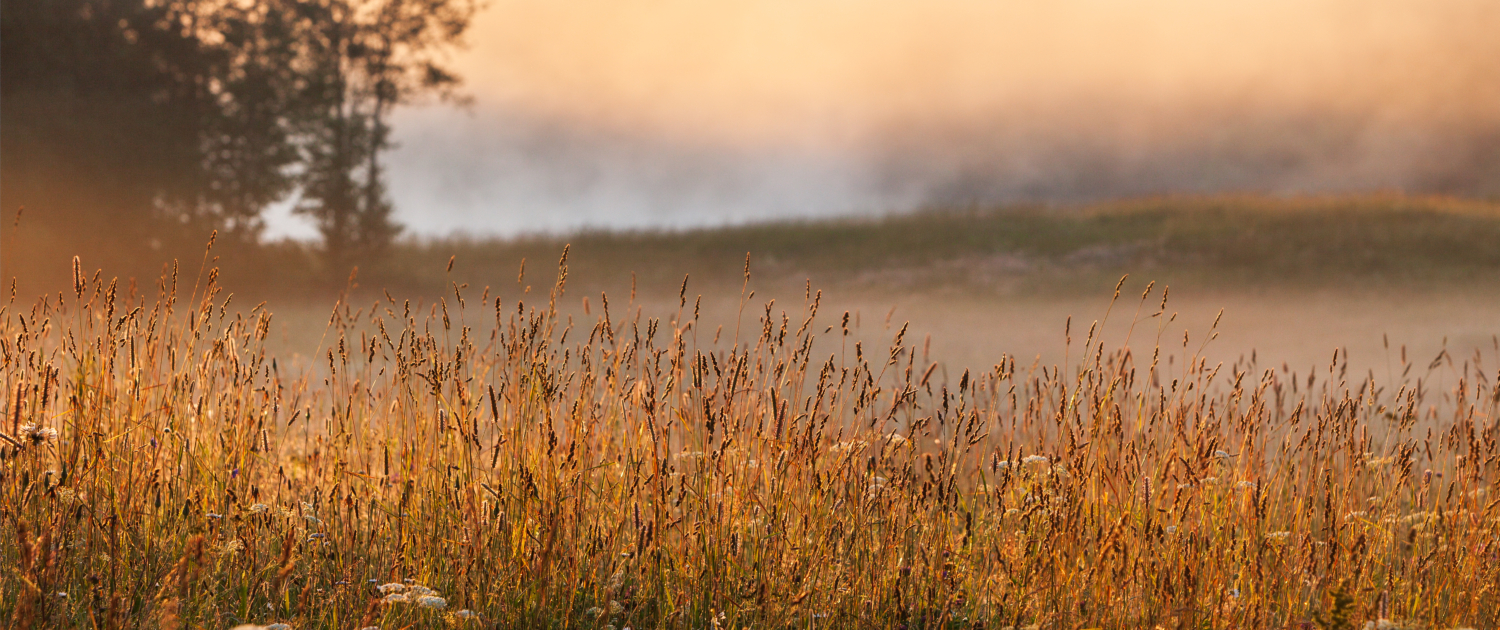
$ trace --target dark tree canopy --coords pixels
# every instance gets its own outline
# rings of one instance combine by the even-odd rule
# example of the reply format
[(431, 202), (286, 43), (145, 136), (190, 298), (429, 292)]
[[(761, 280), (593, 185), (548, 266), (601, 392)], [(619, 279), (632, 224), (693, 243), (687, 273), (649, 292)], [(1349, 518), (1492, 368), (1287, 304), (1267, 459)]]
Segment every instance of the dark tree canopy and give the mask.
[(318, 223), (330, 266), (348, 265), (386, 245), (397, 233), (378, 158), (391, 146), (388, 121), (391, 110), (423, 94), (451, 96), (458, 79), (438, 63), (440, 55), (458, 43), (478, 6), (471, 0), (169, 0), (17, 0), (0, 3), (0, 199), (8, 225), (19, 207), (26, 206), (23, 243), (9, 237), (4, 245), (15, 248), (99, 247), (126, 258), (180, 242), (199, 242), (211, 228), (235, 241), (252, 245), (262, 232), (265, 208), (299, 194), (298, 209)]

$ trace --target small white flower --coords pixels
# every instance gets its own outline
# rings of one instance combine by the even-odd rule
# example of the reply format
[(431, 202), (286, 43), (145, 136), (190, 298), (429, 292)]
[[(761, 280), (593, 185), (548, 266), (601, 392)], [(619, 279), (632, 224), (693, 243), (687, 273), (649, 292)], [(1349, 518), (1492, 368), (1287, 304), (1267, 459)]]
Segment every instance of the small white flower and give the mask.
[(1345, 515), (1345, 520), (1353, 520), (1365, 518), (1367, 516), (1367, 512), (1363, 511), (1353, 511), (1355, 512), (1350, 512)]
[(405, 593), (393, 593), (385, 595), (381, 602), (388, 604), (405, 603), (410, 603), (410, 598)]
[(1242, 481), (1237, 484), (1240, 489), (1250, 490), (1254, 490), (1257, 488), (1257, 484), (1255, 482), (1247, 481)]
[(610, 615), (616, 615), (620, 614), (624, 611), (624, 607), (621, 603), (617, 601), (611, 600), (609, 604)]
[(995, 470), (1001, 470), (1009, 468), (1011, 464), (1008, 460), (999, 460), (995, 465)]
[(1265, 536), (1268, 540), (1277, 541), (1285, 541), (1290, 535), (1290, 531), (1276, 531), (1267, 533)]
[(470, 609), (461, 609), (452, 614), (454, 617), (460, 620), (475, 620), (481, 616)]
[(1213, 455), (1214, 458), (1221, 459), (1230, 459), (1235, 457), (1226, 451), (1222, 450), (1216, 450)]
[(1165, 533), (1170, 534), (1174, 534), (1178, 532), (1178, 527), (1174, 525), (1168, 526), (1164, 528)]
[(1045, 455), (1031, 455), (1023, 458), (1022, 463), (1027, 464), (1044, 464), (1050, 461)]
[(444, 609), (448, 604), (444, 598), (433, 595), (424, 595), (417, 598), (416, 603), (419, 607), (431, 609)]
[(419, 584), (414, 584), (409, 587), (408, 594), (414, 597), (418, 597), (432, 595), (437, 595), (438, 593), (434, 590)]
[(56, 440), (59, 432), (54, 428), (48, 427), (44, 427), (34, 424), (21, 425), (18, 432), (20, 437), (24, 440), (30, 441), (33, 444), (40, 444)]
[(269, 506), (265, 504), (261, 503), (257, 503), (249, 506), (249, 511), (253, 513), (260, 513), (265, 512), (269, 510)]
[(407, 585), (400, 583), (389, 583), (380, 585), (377, 589), (381, 594), (385, 594), (402, 593), (407, 589)]

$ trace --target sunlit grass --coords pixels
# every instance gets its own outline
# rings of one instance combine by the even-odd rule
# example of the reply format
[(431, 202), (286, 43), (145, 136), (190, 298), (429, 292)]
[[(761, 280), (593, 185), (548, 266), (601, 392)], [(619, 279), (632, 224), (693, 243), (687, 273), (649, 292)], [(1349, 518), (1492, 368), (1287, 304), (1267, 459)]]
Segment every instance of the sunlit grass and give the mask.
[[(1166, 294), (1148, 287), (1140, 303), (1112, 309), (1136, 318), (1133, 347), (1106, 347), (1080, 325), (1069, 328), (1070, 363), (1047, 367), (1001, 355), (989, 371), (946, 380), (902, 335), (868, 345), (843, 314), (820, 314), (815, 290), (798, 305), (748, 303), (743, 327), (700, 321), (692, 296), (683, 295), (678, 313), (657, 319), (603, 298), (592, 321), (576, 322), (555, 310), (566, 266), (551, 294), (535, 302), (509, 302), (455, 284), (449, 297), (423, 306), (393, 299), (336, 305), (317, 366), (291, 366), (264, 352), (272, 314), (259, 307), (237, 311), (209, 273), (190, 290), (173, 275), (147, 297), (77, 272), (73, 292), (0, 310), (5, 399), (0, 518), (14, 534), (0, 537), (0, 615), (18, 627), (368, 627), (646, 628), (1357, 627), (1385, 619), (1404, 628), (1493, 627), (1500, 622), (1500, 512), (1490, 490), (1499, 476), (1495, 366), (1452, 356), (1405, 372), (1407, 381), (1383, 384), (1346, 373), (1336, 354), (1324, 372), (1298, 375), (1249, 363), (1210, 365), (1197, 355), (1205, 340), (1165, 339)], [(1439, 392), (1423, 377), (1448, 373), (1456, 387)]]

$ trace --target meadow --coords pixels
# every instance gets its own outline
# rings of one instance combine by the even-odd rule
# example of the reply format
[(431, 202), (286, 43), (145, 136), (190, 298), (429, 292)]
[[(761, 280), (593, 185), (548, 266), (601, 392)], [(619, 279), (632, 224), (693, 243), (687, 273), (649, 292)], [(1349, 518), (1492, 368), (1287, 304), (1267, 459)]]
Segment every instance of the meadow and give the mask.
[[(1058, 322), (1061, 361), (995, 354), (984, 366), (949, 370), (901, 320), (858, 315), (829, 305), (817, 282), (891, 284), (890, 267), (839, 258), (834, 236), (855, 226), (730, 230), (731, 244), (670, 252), (651, 270), (727, 254), (749, 232), (810, 244), (805, 255), (765, 245), (774, 302), (740, 255), (733, 271), (698, 281), (737, 295), (731, 308), (709, 307), (678, 275), (664, 307), (659, 287), (668, 281), (643, 274), (655, 297), (594, 289), (630, 280), (617, 251), (595, 242), (692, 241), (685, 236), (584, 236), (492, 287), (467, 279), (451, 254), (412, 267), (446, 290), (412, 301), (384, 291), (349, 289), (316, 322), (312, 352), (280, 354), (273, 343), (278, 316), (264, 305), (232, 297), (210, 252), (198, 263), (172, 267), (152, 287), (113, 279), (74, 260), (69, 288), (0, 307), (5, 419), (0, 422), (0, 614), (13, 628), (1493, 628), (1500, 624), (1500, 350), (1431, 357), (1400, 352), (1386, 376), (1350, 367), (1348, 353), (1334, 352), (1312, 371), (1292, 370), (1274, 356), (1209, 360), (1218, 322), (1180, 334), (1172, 289), (1115, 275), (1099, 296), (1102, 314)], [(1494, 251), (1453, 247), (1497, 222), (1488, 206), (1380, 215), (1430, 228), (1391, 231), (1389, 244), (1356, 233), (1327, 251), (1407, 252), (1428, 266), (1393, 266), (1389, 257), (1355, 258), (1314, 278), (1318, 239), (1361, 225), (1329, 208), (1190, 220), (1141, 210), (1034, 220), (1075, 227), (1053, 250), (1044, 239), (910, 246), (902, 278), (924, 283), (964, 257), (1014, 255), (1016, 246), (1032, 261), (1014, 291), (1056, 284), (1046, 278), (1110, 274), (1141, 261), (1096, 243), (1080, 244), (1079, 225), (1111, 243), (1176, 232), (1219, 234), (1247, 250), (1288, 249), (1255, 274), (1276, 275), (1278, 264), (1314, 282), (1346, 282), (1350, 273), (1484, 287)], [(1235, 250), (1182, 247), (1145, 267), (1207, 282), (1232, 264)]]

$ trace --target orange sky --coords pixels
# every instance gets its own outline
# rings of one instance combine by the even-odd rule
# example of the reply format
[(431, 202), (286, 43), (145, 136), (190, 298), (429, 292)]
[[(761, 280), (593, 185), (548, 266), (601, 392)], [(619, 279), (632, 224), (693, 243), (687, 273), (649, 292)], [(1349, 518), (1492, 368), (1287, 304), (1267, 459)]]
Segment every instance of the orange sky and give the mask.
[[(675, 227), (880, 211), (959, 203), (1060, 202), (1169, 193), (1242, 192), (1284, 194), (1386, 190), (1481, 195), (1500, 193), (1500, 1), (1493, 0), (495, 0), (476, 18), (467, 49), (452, 60), (474, 98), (473, 107), (418, 106), (399, 111), (389, 173), (399, 215), (416, 233), (557, 231), (585, 227)], [(276, 219), (273, 233), (294, 233), (296, 219)]]
[(927, 0), (497, 0), (478, 19), (459, 65), (478, 99), (589, 124), (641, 128), (696, 140), (782, 143), (811, 135), (821, 141), (901, 122), (983, 116), (997, 110), (1035, 108), (1076, 98), (1150, 104), (1234, 100), (1274, 107), (1311, 107), (1398, 116), (1471, 116), (1500, 102), (1500, 4), (1491, 0)]

